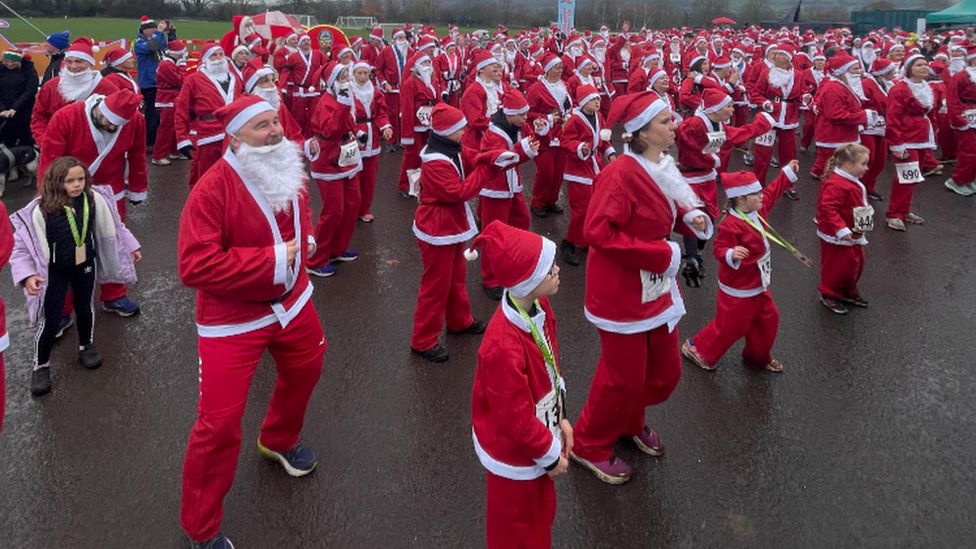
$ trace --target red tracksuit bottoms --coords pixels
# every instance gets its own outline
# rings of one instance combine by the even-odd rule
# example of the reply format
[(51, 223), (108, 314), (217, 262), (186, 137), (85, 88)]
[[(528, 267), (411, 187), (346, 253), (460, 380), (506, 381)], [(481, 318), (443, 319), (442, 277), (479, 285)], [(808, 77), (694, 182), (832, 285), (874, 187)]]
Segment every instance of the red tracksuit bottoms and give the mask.
[(557, 147), (550, 146), (547, 150), (542, 151), (535, 159), (537, 169), (532, 191), (531, 208), (538, 209), (557, 203), (563, 177), (565, 159), (562, 150)]
[(861, 144), (869, 149), (869, 168), (861, 180), (868, 192), (876, 192), (877, 179), (884, 169), (887, 156), (887, 143), (884, 136), (861, 135)]
[(743, 351), (743, 361), (756, 366), (766, 366), (772, 362), (771, 350), (777, 336), (779, 320), (779, 313), (769, 289), (760, 294), (745, 298), (734, 297), (718, 289), (716, 317), (693, 338), (695, 348), (708, 364), (715, 365), (735, 342), (744, 337), (746, 342)]
[[(478, 214), (482, 227), (487, 227), (493, 220), (499, 220), (513, 227), (529, 231), (531, 221), (529, 212), (523, 195), (519, 193), (508, 199), (503, 199), (480, 196), (478, 204)], [(480, 255), (483, 286), (490, 288), (502, 286), (491, 272), (490, 263), (485, 255)]]
[(606, 461), (613, 455), (613, 446), (620, 438), (639, 434), (645, 426), (645, 407), (665, 402), (677, 386), (681, 376), (681, 364), (678, 329), (669, 332), (667, 324), (649, 331), (633, 334), (620, 334), (600, 330), (601, 355), (586, 403), (574, 429), (574, 454), (590, 461)]
[(154, 145), (152, 158), (155, 160), (162, 160), (169, 156), (177, 153), (175, 129), (175, 111), (173, 107), (156, 108), (159, 115), (159, 124)]
[(362, 157), (363, 168), (359, 175), (360, 194), (361, 198), (358, 215), (361, 217), (371, 213), (371, 206), (374, 198), (376, 183), (378, 175), (379, 155), (375, 156), (367, 157)]
[(578, 248), (585, 248), (586, 246), (583, 234), (583, 229), (585, 222), (588, 208), (592, 194), (592, 185), (573, 182), (567, 182), (567, 195), (570, 211), (570, 218), (567, 230), (566, 240), (573, 244)]
[[(797, 157), (795, 129), (776, 129), (776, 133), (778, 142), (778, 160), (780, 166), (784, 166)], [(765, 185), (773, 147), (767, 147), (756, 145), (754, 148), (755, 161), (754, 162), (753, 171), (762, 185)]]
[(865, 260), (864, 247), (859, 245), (848, 246), (831, 244), (821, 239), (820, 283), (817, 290), (824, 296), (832, 299), (853, 298), (859, 298), (860, 294), (857, 285), (863, 271)]
[(413, 334), (410, 347), (418, 351), (425, 351), (433, 348), (437, 345), (446, 319), (447, 329), (460, 331), (470, 326), (474, 320), (466, 287), (466, 261), (463, 254), (465, 243), (437, 246), (418, 240), (423, 267), (414, 319)]
[(200, 361), (200, 393), (197, 418), (189, 437), (184, 464), (180, 516), (181, 526), (191, 539), (201, 541), (209, 539), (219, 532), (223, 514), (223, 500), (232, 485), (237, 465), (241, 442), (241, 422), (252, 378), (263, 353), (266, 348), (274, 359), (278, 376), (271, 401), (260, 431), (259, 440), (266, 448), (280, 452), (293, 448), (299, 440), (308, 403), (320, 376), (327, 344), (318, 316), (312, 303), (307, 303), (299, 314), (284, 328), (277, 324), (239, 335), (219, 338), (197, 338)]
[(401, 192), (406, 192), (409, 188), (409, 180), (407, 174), (407, 170), (420, 168), (422, 163), (420, 157), (421, 150), (426, 146), (428, 137), (426, 133), (418, 134), (414, 144), (404, 146), (401, 166), (398, 181), (398, 187)]
[(390, 123), (392, 127), (393, 133), (390, 143), (399, 143), (401, 133), (400, 130), (400, 119), (399, 115), (400, 111), (399, 104), (399, 93), (388, 93), (384, 92), (385, 103), (387, 108), (387, 112), (390, 113)]
[(886, 213), (886, 218), (894, 218), (904, 220), (906, 215), (911, 211), (912, 197), (918, 185), (917, 183), (902, 184), (898, 182), (897, 169), (897, 164), (902, 163), (914, 162), (918, 161), (923, 171), (924, 169), (922, 158), (924, 151), (913, 149), (907, 149), (909, 156), (905, 159), (893, 159), (896, 167), (892, 182), (892, 188), (888, 210)]
[(966, 130), (964, 131), (955, 131), (956, 139), (958, 146), (955, 157), (956, 161), (951, 177), (956, 184), (963, 185), (976, 181), (976, 130)]
[(289, 110), (298, 126), (304, 134), (309, 134), (312, 130), (311, 120), (319, 97), (308, 97), (292, 96), (289, 106)]
[(193, 151), (190, 169), (189, 185), (191, 189), (204, 173), (222, 157), (223, 153), (223, 141), (201, 145)]
[(551, 549), (551, 531), (556, 509), (557, 499), (553, 481), (547, 474), (532, 480), (513, 480), (498, 476), (486, 471), (486, 524), (488, 549)]
[(349, 178), (332, 181), (316, 180), (322, 202), (322, 208), (317, 223), (315, 236), (317, 248), (315, 253), (308, 261), (310, 268), (318, 268), (346, 252), (355, 230), (361, 199), (359, 181), (359, 174)]

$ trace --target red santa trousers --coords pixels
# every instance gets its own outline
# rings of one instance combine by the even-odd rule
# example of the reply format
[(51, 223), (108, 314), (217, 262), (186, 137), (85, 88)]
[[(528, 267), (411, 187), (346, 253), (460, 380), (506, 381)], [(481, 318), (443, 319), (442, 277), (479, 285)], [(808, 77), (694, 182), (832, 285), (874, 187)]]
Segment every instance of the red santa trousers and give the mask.
[(317, 223), (315, 236), (317, 248), (315, 254), (308, 260), (309, 268), (318, 268), (346, 252), (351, 241), (356, 225), (361, 199), (359, 183), (359, 174), (352, 177), (333, 181), (316, 180), (322, 203), (322, 208)]
[(756, 296), (744, 298), (735, 297), (719, 290), (717, 298), (717, 308), (715, 318), (693, 338), (695, 348), (708, 364), (716, 365), (732, 345), (740, 339), (745, 338), (746, 343), (742, 354), (744, 361), (751, 365), (762, 366), (768, 365), (772, 361), (771, 350), (777, 336), (779, 320), (779, 313), (769, 289)]
[(814, 165), (811, 169), (811, 173), (818, 176), (825, 176), (829, 174), (823, 173), (830, 159), (836, 150), (836, 148), (832, 148), (816, 146), (816, 153)]
[(941, 157), (942, 161), (956, 159), (959, 150), (961, 145), (958, 139), (959, 135), (957, 131), (952, 129), (949, 124), (949, 116), (940, 116), (940, 126), (938, 131), (937, 142), (941, 151)]
[(803, 114), (802, 133), (800, 147), (807, 150), (813, 142), (814, 138), (814, 131), (816, 115), (811, 111), (804, 111)]
[(363, 168), (359, 175), (359, 184), (361, 197), (358, 215), (361, 217), (371, 213), (371, 207), (375, 194), (375, 188), (378, 175), (379, 159), (379, 155), (375, 156), (367, 157), (362, 157)]
[(466, 287), (466, 261), (463, 254), (466, 245), (462, 243), (441, 246), (437, 246), (418, 240), (423, 267), (414, 319), (414, 323), (411, 347), (418, 351), (424, 351), (434, 348), (438, 343), (446, 319), (447, 329), (460, 331), (470, 326), (474, 320)]
[(486, 528), (488, 549), (551, 549), (551, 532), (556, 510), (557, 499), (553, 481), (547, 474), (532, 480), (513, 480), (498, 476), (486, 471)]
[(920, 166), (924, 172), (934, 168), (939, 165), (939, 161), (936, 158), (934, 149), (923, 149), (918, 151), (920, 159)]
[[(498, 220), (513, 227), (529, 231), (531, 221), (529, 212), (523, 195), (519, 193), (508, 199), (499, 199), (481, 196), (478, 203), (478, 214), (482, 227), (487, 227), (493, 220)], [(490, 288), (501, 286), (501, 284), (493, 275), (486, 255), (480, 255), (483, 286)]]
[(583, 234), (583, 229), (592, 193), (592, 185), (571, 182), (567, 182), (567, 195), (570, 212), (570, 218), (565, 239), (579, 248), (583, 248), (586, 246)]
[(903, 184), (899, 183), (897, 175), (897, 164), (902, 163), (914, 162), (918, 161), (921, 167), (921, 151), (916, 149), (908, 149), (909, 158), (903, 159), (894, 158), (896, 168), (892, 183), (892, 189), (886, 218), (892, 218), (904, 220), (906, 215), (911, 211), (912, 197), (918, 185), (917, 183)]
[(563, 176), (565, 158), (561, 149), (554, 147), (550, 147), (535, 158), (537, 168), (532, 191), (531, 208), (538, 209), (557, 203)]
[(192, 154), (192, 159), (190, 169), (189, 185), (192, 188), (199, 179), (211, 167), (223, 156), (223, 143), (219, 141), (217, 142), (198, 146)]
[(302, 131), (303, 135), (312, 135), (311, 121), (318, 98), (319, 97), (307, 97), (293, 96), (288, 107), (290, 112), (298, 126)]
[(2, 433), (5, 413), (5, 371), (4, 358), (2, 353), (0, 353), (0, 433)]
[(591, 461), (607, 461), (613, 454), (613, 446), (621, 437), (637, 435), (645, 426), (645, 410), (647, 406), (659, 404), (666, 401), (678, 384), (681, 376), (681, 362), (678, 330), (669, 331), (667, 324), (650, 331), (633, 334), (620, 334), (600, 330), (601, 355), (586, 403), (574, 429), (574, 454)]
[(736, 106), (734, 109), (734, 115), (733, 119), (735, 127), (741, 127), (747, 124), (749, 119), (750, 109), (746, 106)]
[(241, 446), (241, 423), (251, 382), (265, 348), (275, 361), (277, 380), (258, 440), (265, 448), (280, 452), (292, 449), (299, 440), (308, 403), (320, 376), (327, 344), (318, 316), (310, 301), (285, 329), (277, 324), (242, 334), (219, 338), (197, 338), (200, 361), (200, 393), (197, 418), (189, 436), (183, 471), (180, 522), (187, 535), (193, 540), (200, 541), (209, 539), (218, 533), (223, 515), (223, 500), (233, 482)]
[(390, 143), (399, 143), (400, 135), (400, 121), (399, 92), (395, 93), (384, 93), (386, 106), (393, 132), (393, 133)]
[(161, 160), (166, 158), (170, 155), (176, 154), (177, 150), (176, 146), (177, 144), (175, 132), (175, 112), (173, 107), (165, 107), (163, 108), (158, 108), (159, 118), (159, 125), (157, 130), (156, 139), (153, 149), (153, 154), (152, 158), (155, 160)]
[(832, 299), (859, 298), (860, 294), (857, 285), (864, 269), (865, 257), (864, 247), (859, 245), (849, 246), (837, 245), (821, 240), (820, 280), (818, 291), (824, 296)]
[(417, 169), (421, 167), (420, 151), (426, 146), (428, 137), (426, 132), (424, 133), (416, 134), (416, 139), (414, 143), (409, 145), (405, 145), (404, 147), (400, 171), (398, 181), (398, 190), (405, 193), (409, 188), (409, 180), (407, 174), (407, 170)]
[[(796, 148), (795, 129), (776, 129), (778, 148), (778, 160), (780, 166), (784, 166), (791, 161), (796, 159), (797, 153)], [(754, 146), (754, 154), (755, 158), (753, 171), (762, 185), (765, 185), (773, 147)]]
[(956, 137), (956, 141), (959, 145), (956, 157), (956, 163), (951, 176), (952, 180), (957, 184), (962, 185), (976, 181), (976, 130), (969, 129), (964, 131), (955, 131)]
[(887, 143), (884, 136), (861, 135), (861, 144), (868, 148), (870, 157), (868, 170), (861, 180), (868, 192), (876, 192), (877, 179), (883, 171), (885, 166), (887, 155)]

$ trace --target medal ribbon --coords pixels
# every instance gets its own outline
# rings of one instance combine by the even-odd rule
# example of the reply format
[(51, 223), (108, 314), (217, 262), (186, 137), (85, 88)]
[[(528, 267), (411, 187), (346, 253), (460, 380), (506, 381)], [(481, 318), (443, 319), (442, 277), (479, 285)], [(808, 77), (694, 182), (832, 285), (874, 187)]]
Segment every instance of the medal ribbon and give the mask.
[[(535, 324), (530, 318), (528, 314), (516, 300), (512, 298), (511, 302), (523, 319), (527, 322), (531, 334), (535, 342), (539, 348), (546, 364), (551, 373), (554, 377), (554, 382), (557, 392), (561, 391), (560, 375), (559, 370), (548, 342), (540, 332)], [(533, 304), (541, 310), (541, 308), (537, 300)]]
[(83, 214), (82, 232), (79, 234), (74, 216), (74, 209), (68, 206), (64, 206), (69, 226), (75, 243), (77, 247), (81, 247), (85, 245), (84, 238), (87, 235), (89, 222), (89, 203), (86, 195), (83, 194), (83, 206), (82, 210)]
[(798, 259), (809, 267), (811, 261), (804, 255), (798, 249), (779, 234), (762, 216), (757, 214), (758, 218), (762, 224), (757, 224), (736, 208), (737, 215), (758, 232), (772, 242), (787, 250)]

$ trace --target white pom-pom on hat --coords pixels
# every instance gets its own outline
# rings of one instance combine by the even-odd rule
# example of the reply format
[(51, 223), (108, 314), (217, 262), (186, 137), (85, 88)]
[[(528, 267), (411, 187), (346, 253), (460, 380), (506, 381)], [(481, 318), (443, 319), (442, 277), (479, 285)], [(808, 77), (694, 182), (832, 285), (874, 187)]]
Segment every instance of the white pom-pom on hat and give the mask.
[(472, 262), (478, 259), (479, 255), (478, 251), (473, 248), (466, 248), (463, 253), (464, 257), (468, 262)]
[(100, 47), (97, 45), (93, 45), (91, 49), (93, 53), (98, 53), (96, 52), (100, 51)]

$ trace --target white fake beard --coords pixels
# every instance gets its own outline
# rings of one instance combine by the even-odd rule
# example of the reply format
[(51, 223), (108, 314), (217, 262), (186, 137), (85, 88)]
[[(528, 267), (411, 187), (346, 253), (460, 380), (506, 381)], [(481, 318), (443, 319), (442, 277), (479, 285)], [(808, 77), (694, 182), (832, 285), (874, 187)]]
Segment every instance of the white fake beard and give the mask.
[(269, 103), (277, 110), (280, 108), (280, 95), (276, 87), (267, 88), (259, 87), (255, 87), (252, 91), (252, 95), (259, 97)]
[(966, 70), (970, 79), (973, 84), (976, 84), (976, 67), (967, 67)]
[(955, 74), (962, 71), (966, 68), (964, 58), (952, 58), (949, 66), (950, 74)]
[(275, 213), (289, 210), (291, 202), (305, 186), (305, 171), (299, 146), (286, 138), (282, 138), (282, 141), (275, 145), (255, 147), (242, 143), (234, 154), (241, 165), (242, 174), (257, 187)]
[(593, 55), (597, 62), (601, 64), (601, 65), (605, 63), (606, 57), (606, 52), (602, 50), (594, 50)]
[(789, 83), (792, 77), (792, 71), (773, 66), (769, 71), (768, 81), (774, 88), (783, 88)]
[(410, 44), (405, 40), (397, 40), (395, 43), (395, 48), (397, 49), (401, 56), (405, 57)]
[(872, 49), (873, 50), (862, 50), (861, 53), (862, 59), (868, 68), (877, 57), (876, 51)]
[(422, 67), (417, 67), (416, 72), (421, 81), (429, 88), (433, 87), (432, 86), (432, 82), (431, 84), (433, 68), (431, 67)]
[(862, 100), (866, 100), (866, 96), (863, 89), (863, 85), (861, 76), (849, 73), (845, 73), (844, 77), (844, 81), (849, 88), (855, 95), (858, 98)]
[(59, 73), (58, 91), (62, 98), (69, 102), (85, 99), (91, 92), (94, 80), (98, 72), (94, 70), (83, 71), (79, 73), (74, 73), (66, 70)]
[(372, 81), (367, 81), (366, 84), (360, 85), (354, 82), (352, 83), (351, 88), (355, 96), (368, 112), (374, 96), (375, 90)]
[(630, 51), (628, 50), (621, 50), (619, 55), (620, 55), (621, 60), (625, 62), (625, 63), (629, 61), (631, 56), (630, 55)]
[(681, 174), (677, 167), (673, 157), (665, 153), (657, 163), (647, 162), (653, 179), (663, 193), (670, 199), (687, 208), (697, 208), (704, 204)]
[(925, 81), (917, 83), (907, 79), (905, 81), (917, 101), (926, 109), (931, 109), (934, 102), (933, 91), (929, 83)]
[(515, 64), (514, 63), (516, 58), (515, 52), (508, 52), (505, 57), (507, 64), (511, 66)]
[(209, 59), (205, 64), (204, 68), (205, 72), (212, 76), (220, 82), (227, 81), (229, 77), (229, 68), (227, 62), (222, 59), (220, 61), (216, 60), (212, 62)]
[(575, 60), (575, 59), (583, 54), (583, 52), (581, 48), (574, 47), (569, 49), (568, 52), (569, 57)]

